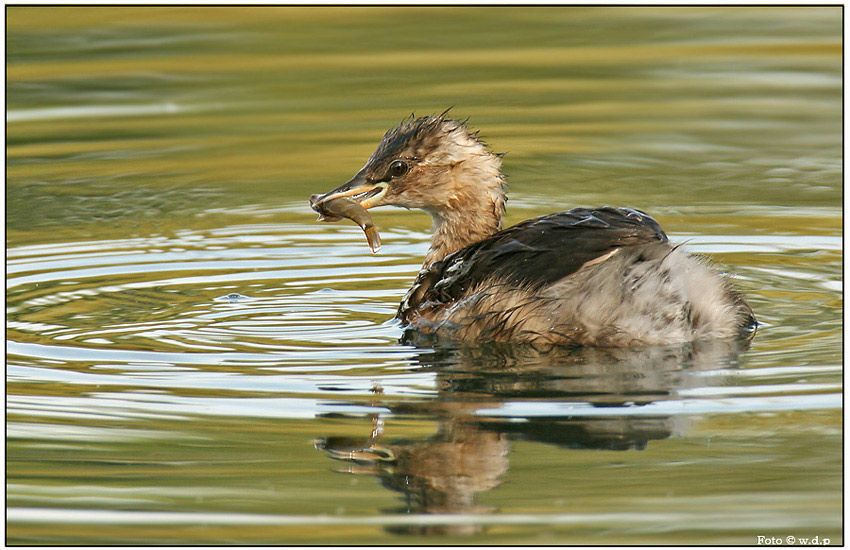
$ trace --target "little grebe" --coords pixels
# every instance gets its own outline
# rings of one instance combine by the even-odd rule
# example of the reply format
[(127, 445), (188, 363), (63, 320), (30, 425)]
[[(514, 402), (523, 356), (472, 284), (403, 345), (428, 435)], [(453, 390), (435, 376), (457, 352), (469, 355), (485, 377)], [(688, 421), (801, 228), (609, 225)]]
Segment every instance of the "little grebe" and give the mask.
[(528, 220), (502, 231), (502, 217), (505, 210), (505, 179), (500, 170), (502, 156), (489, 151), (477, 134), (468, 132), (465, 122), (447, 118), (445, 114), (409, 120), (387, 132), (365, 165), (349, 182), (323, 195), (313, 195), (311, 205), (322, 213), (320, 206), (347, 196), (365, 209), (385, 205), (424, 209), (433, 217), (434, 235), (422, 269), (399, 307), (397, 318), (418, 332), (459, 341), (533, 343), (617, 347), (680, 344), (697, 340), (734, 337), (749, 338), (757, 324), (752, 311), (724, 276), (709, 266), (703, 258), (688, 255), (680, 246), (670, 244), (659, 224), (648, 214), (629, 208), (578, 208)]

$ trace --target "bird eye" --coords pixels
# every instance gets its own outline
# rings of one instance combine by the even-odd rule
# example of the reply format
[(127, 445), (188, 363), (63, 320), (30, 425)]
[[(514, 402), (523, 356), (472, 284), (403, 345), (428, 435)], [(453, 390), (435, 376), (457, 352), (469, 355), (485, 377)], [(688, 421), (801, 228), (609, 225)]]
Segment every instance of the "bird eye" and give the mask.
[(408, 165), (404, 162), (400, 160), (395, 160), (390, 164), (389, 171), (391, 177), (396, 178), (404, 176), (409, 170)]

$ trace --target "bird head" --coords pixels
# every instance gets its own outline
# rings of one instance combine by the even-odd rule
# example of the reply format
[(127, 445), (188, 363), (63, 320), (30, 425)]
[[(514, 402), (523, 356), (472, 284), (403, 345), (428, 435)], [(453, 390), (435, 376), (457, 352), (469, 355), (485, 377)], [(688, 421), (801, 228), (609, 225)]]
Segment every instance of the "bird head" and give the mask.
[(346, 183), (324, 194), (311, 196), (311, 206), (333, 198), (349, 197), (366, 209), (386, 205), (423, 209), (435, 216), (450, 210), (462, 211), (465, 204), (478, 201), (484, 197), (475, 198), (476, 194), (488, 194), (503, 204), (503, 179), (500, 173), (501, 155), (490, 152), (476, 134), (468, 131), (466, 122), (448, 118), (442, 115), (409, 119), (387, 132), (364, 166)]

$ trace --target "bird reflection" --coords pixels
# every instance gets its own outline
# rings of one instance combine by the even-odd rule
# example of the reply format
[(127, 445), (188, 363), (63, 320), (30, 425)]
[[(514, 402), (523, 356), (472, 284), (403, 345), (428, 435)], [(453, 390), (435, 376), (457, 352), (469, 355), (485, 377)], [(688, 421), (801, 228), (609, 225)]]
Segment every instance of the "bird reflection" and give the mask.
[[(398, 403), (380, 402), (395, 415), (417, 415), (436, 419), (437, 429), (432, 436), (416, 440), (384, 441), (381, 419), (374, 415), (371, 435), (360, 438), (330, 436), (316, 439), (315, 446), (346, 465), (340, 470), (354, 475), (375, 475), (385, 487), (402, 495), (405, 506), (388, 512), (415, 514), (479, 514), (494, 511), (475, 502), (478, 494), (496, 488), (507, 469), (510, 440), (519, 439), (544, 443), (567, 449), (589, 449), (619, 451), (645, 448), (650, 442), (670, 437), (686, 428), (686, 419), (678, 415), (647, 414), (640, 408), (649, 404), (678, 399), (682, 389), (720, 384), (730, 368), (737, 366), (742, 347), (735, 341), (695, 342), (682, 347), (641, 349), (555, 348), (542, 350), (534, 347), (500, 346), (446, 348), (420, 353), (418, 369), (435, 371), (438, 395), (426, 400)], [(483, 530), (471, 517), (469, 524), (411, 525), (391, 528), (393, 532), (412, 534), (471, 534)], [(595, 415), (587, 406), (609, 409)], [(534, 405), (534, 413), (522, 412), (528, 404)]]

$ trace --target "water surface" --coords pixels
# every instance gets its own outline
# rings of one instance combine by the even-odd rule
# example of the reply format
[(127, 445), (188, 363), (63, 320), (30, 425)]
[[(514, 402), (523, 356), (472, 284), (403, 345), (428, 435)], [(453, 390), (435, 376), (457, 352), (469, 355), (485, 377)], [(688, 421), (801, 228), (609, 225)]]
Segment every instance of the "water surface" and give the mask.
[[(756, 544), (758, 535), (842, 540), (842, 130), (841, 11), (837, 8), (14, 8), (7, 18), (7, 541), (18, 544), (394, 544), (451, 543), (581, 544), (585, 543)], [(504, 158), (510, 185), (507, 224), (572, 206), (629, 205), (656, 215), (671, 237), (732, 273), (762, 324), (749, 350), (718, 342), (648, 350), (431, 349), (398, 344), (401, 329), (390, 320), (428, 249), (428, 216), (394, 209), (374, 212), (385, 246), (373, 256), (356, 225), (317, 223), (306, 198), (344, 182), (363, 164), (384, 131), (412, 112), (434, 114), (454, 105)]]

